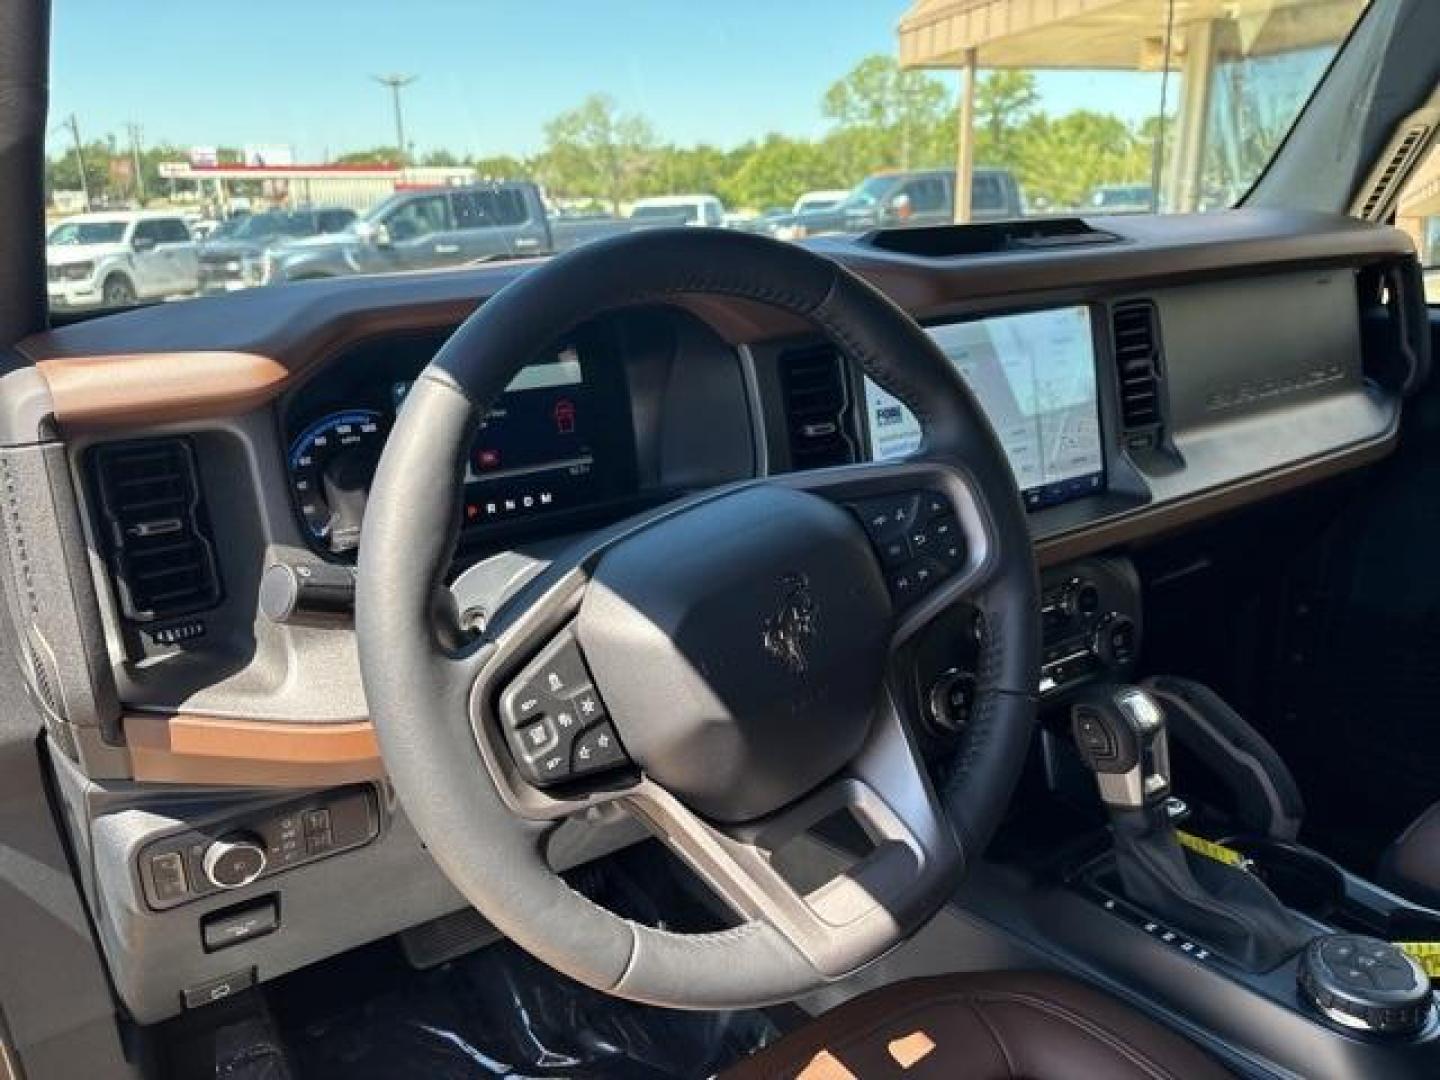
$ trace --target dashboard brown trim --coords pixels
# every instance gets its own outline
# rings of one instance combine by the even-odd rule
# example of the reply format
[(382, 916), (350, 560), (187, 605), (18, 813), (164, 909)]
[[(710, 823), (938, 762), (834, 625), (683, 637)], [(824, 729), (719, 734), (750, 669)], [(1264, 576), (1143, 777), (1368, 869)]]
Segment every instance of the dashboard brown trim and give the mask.
[(368, 720), (330, 724), (276, 722), (182, 714), (168, 715), (132, 714), (125, 717), (123, 725), (135, 780), (155, 782), (284, 787), (323, 786), (383, 778), (384, 769), (373, 727)]
[(37, 363), (36, 368), (48, 386), (56, 421), (63, 430), (97, 429), (179, 421), (240, 414), (260, 406), (278, 394), (292, 373), (277, 360), (247, 352), (197, 351), (122, 354), (48, 359)]

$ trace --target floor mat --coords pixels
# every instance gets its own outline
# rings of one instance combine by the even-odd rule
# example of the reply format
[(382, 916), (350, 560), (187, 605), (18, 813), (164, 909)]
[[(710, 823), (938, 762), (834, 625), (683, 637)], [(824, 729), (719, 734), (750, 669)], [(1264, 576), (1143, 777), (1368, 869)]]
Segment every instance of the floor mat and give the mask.
[[(363, 1080), (367, 1078), (445, 1080), (481, 1077), (567, 1077), (579, 1080), (700, 1078), (709, 1076), (780, 1037), (775, 1015), (761, 1011), (714, 1013), (681, 1012), (638, 1005), (598, 993), (561, 976), (506, 941), (423, 972), (407, 966), (397, 945), (388, 940), (280, 980), (266, 994), (297, 1080)], [(653, 854), (640, 851), (593, 870), (578, 882), (585, 892), (628, 917), (674, 929), (709, 929), (713, 921), (655, 863)]]

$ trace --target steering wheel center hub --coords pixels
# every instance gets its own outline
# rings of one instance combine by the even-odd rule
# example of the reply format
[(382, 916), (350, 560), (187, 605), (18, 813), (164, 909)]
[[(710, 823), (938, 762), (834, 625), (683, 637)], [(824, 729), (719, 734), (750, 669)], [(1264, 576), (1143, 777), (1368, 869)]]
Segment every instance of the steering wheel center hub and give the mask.
[(625, 744), (640, 767), (697, 811), (719, 821), (734, 822), (761, 816), (795, 799), (838, 770), (862, 745), (879, 694), (891, 625), (890, 600), (865, 534), (848, 512), (818, 495), (767, 485), (716, 498), (642, 530), (611, 548), (600, 562), (578, 617), (581, 644)]

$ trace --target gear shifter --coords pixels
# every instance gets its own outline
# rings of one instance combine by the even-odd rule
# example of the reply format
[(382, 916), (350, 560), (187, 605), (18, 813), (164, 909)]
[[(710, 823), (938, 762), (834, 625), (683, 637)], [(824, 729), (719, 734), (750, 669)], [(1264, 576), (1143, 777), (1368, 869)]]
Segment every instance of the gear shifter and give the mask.
[(1102, 801), (1113, 811), (1134, 811), (1161, 802), (1170, 792), (1170, 773), (1168, 741), (1163, 710), (1151, 695), (1138, 687), (1111, 687), (1093, 698), (1077, 703), (1072, 710), (1072, 724), (1075, 742), (1086, 765), (1095, 773)]
[(1116, 865), (1125, 897), (1156, 919), (1210, 946), (1213, 951), (1250, 970), (1267, 971), (1300, 950), (1316, 932), (1286, 909), (1264, 884), (1246, 872), (1201, 856), (1187, 858), (1164, 806), (1171, 780), (1165, 713), (1159, 702), (1141, 687), (1102, 685), (1072, 705), (1072, 733), (1083, 761), (1096, 775), (1100, 796), (1110, 816)]

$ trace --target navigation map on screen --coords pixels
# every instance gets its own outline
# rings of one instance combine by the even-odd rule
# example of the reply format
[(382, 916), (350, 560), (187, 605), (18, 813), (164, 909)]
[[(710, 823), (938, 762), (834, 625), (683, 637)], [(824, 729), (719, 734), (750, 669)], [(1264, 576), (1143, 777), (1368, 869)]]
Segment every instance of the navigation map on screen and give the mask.
[[(1028, 508), (1050, 505), (1101, 489), (1104, 465), (1096, 392), (1096, 370), (1089, 308), (1079, 306), (931, 327), (929, 332), (960, 372), (986, 412), (1004, 448)], [(920, 442), (920, 425), (904, 404), (866, 379), (866, 401), (873, 461), (890, 460), (912, 452)]]

